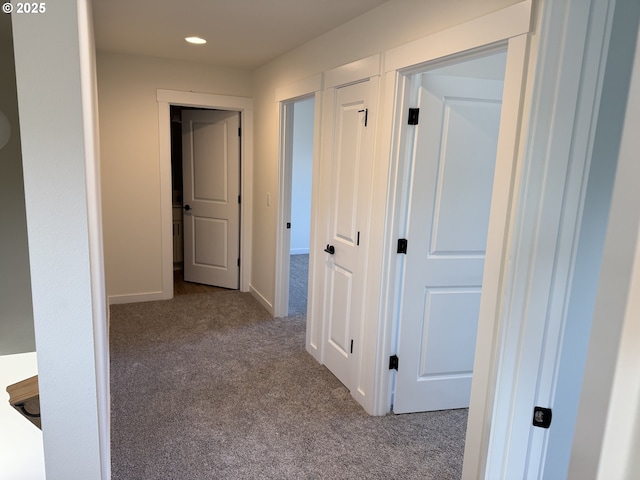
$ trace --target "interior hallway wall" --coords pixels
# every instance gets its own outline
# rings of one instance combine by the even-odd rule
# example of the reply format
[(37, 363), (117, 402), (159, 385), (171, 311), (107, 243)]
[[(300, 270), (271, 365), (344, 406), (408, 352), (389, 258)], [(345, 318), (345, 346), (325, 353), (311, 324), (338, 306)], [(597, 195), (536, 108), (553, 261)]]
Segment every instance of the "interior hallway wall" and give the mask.
[(293, 156), (291, 206), (291, 231), (290, 254), (304, 254), (309, 252), (311, 223), (310, 219), (311, 205), (314, 117), (314, 97), (296, 102), (293, 106), (294, 115), (293, 138)]
[(27, 234), (21, 147), (11, 23), (11, 16), (2, 14), (0, 18), (0, 103), (0, 110), (8, 117), (11, 127), (11, 136), (8, 143), (0, 151), (0, 315), (0, 355), (21, 353), (35, 351), (35, 346)]
[(164, 89), (246, 97), (251, 97), (251, 83), (249, 71), (221, 68), (199, 64), (148, 57), (99, 52), (97, 60), (102, 169), (102, 192), (107, 295), (142, 295), (162, 291), (162, 263), (158, 105), (156, 99), (157, 89)]

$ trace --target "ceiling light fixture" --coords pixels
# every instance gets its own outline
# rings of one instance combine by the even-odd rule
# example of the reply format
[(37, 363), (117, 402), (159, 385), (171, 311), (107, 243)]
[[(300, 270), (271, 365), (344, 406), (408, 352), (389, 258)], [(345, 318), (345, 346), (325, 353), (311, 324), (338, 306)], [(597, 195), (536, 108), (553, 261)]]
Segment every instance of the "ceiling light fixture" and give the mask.
[(200, 37), (194, 36), (192, 37), (186, 37), (185, 40), (190, 43), (195, 44), (203, 44), (207, 43), (207, 41)]

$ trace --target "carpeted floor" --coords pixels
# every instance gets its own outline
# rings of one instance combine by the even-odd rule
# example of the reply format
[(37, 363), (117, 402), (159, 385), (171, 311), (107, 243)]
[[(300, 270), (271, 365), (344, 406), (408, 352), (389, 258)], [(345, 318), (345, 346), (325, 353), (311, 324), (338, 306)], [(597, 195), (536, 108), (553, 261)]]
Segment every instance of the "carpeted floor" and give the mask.
[(174, 300), (111, 306), (112, 476), (113, 480), (192, 479), (460, 479), (467, 412), (463, 410), (380, 417), (371, 417), (353, 400), (344, 386), (325, 368), (317, 363), (304, 349), (305, 331), (304, 317), (273, 319), (250, 295), (236, 291), (222, 291), (217, 293), (185, 295)]
[(306, 315), (307, 303), (307, 293), (309, 265), (309, 254), (297, 254), (290, 256), (289, 300), (289, 316), (295, 316)]

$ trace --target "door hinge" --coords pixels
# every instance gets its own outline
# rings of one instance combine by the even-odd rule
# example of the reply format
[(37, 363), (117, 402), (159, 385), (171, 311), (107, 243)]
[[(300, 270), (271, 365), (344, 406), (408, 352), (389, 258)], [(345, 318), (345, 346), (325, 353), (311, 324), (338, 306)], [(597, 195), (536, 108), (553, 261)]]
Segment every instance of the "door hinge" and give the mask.
[(396, 355), (391, 355), (389, 361), (389, 370), (394, 370), (398, 371), (399, 361), (398, 356)]
[(408, 125), (418, 125), (419, 121), (419, 108), (409, 108), (408, 121)]
[(397, 249), (397, 253), (401, 254), (399, 253), (405, 254), (407, 253), (408, 241), (407, 239), (398, 239)]
[(238, 202), (240, 205), (241, 201), (241, 197), (242, 196), (238, 195)]
[(241, 127), (239, 127), (238, 130), (238, 136), (241, 136)]
[(353, 347), (354, 341), (355, 340), (351, 339), (350, 352), (352, 355), (353, 351)]
[(291, 222), (287, 222), (286, 224), (286, 228), (289, 229), (291, 229)]
[(360, 113), (364, 112), (364, 126), (367, 127), (368, 121), (368, 109), (362, 109), (357, 111)]
[(237, 266), (240, 267), (241, 261), (240, 263), (240, 258), (238, 258), (237, 262)]
[(547, 408), (536, 406), (533, 413), (533, 426), (544, 428), (549, 428), (551, 423), (552, 417), (552, 410), (549, 408)]
[(360, 231), (358, 231), (357, 234), (357, 240), (356, 245), (359, 246), (360, 244)]

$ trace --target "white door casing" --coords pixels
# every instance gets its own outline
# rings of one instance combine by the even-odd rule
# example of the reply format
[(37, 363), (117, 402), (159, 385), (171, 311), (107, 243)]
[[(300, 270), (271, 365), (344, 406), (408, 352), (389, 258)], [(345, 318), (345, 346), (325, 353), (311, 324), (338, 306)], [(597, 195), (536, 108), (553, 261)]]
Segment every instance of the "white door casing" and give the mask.
[(240, 207), (239, 202), (240, 174), (239, 159), (239, 112), (228, 111), (185, 110), (182, 114), (183, 144), (183, 193), (184, 215), (184, 276), (187, 281), (235, 289), (239, 288), (239, 235)]
[(426, 73), (422, 75), (422, 82), (419, 88), (420, 121), (416, 128), (411, 170), (407, 226), (408, 247), (402, 289), (398, 351), (400, 362), (397, 375), (393, 411), (399, 413), (459, 408), (467, 408), (469, 404), (487, 234), (497, 146), (503, 81)]
[(357, 388), (358, 350), (361, 346), (363, 305), (366, 280), (366, 235), (368, 231), (373, 153), (373, 106), (377, 84), (371, 80), (335, 88), (333, 97), (333, 128), (331, 142), (331, 190), (329, 202), (329, 225), (327, 249), (335, 253), (325, 252), (325, 287), (324, 316), (325, 336), (324, 363), (333, 374), (351, 390)]

